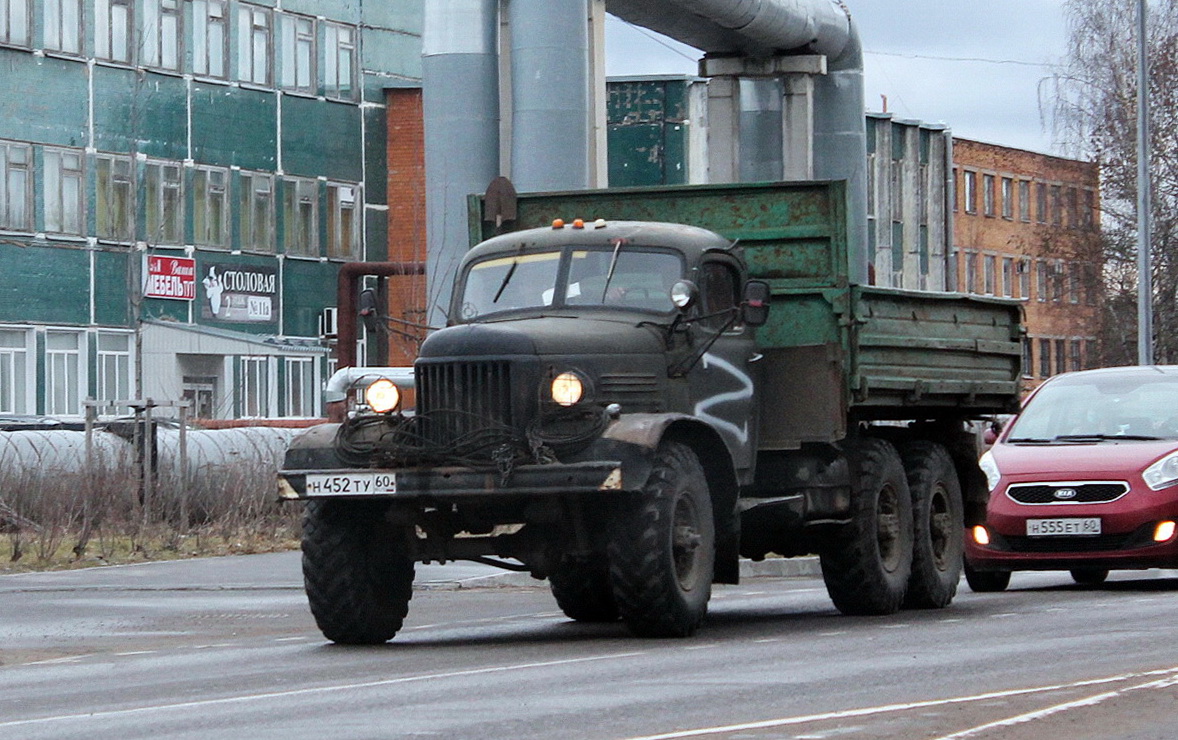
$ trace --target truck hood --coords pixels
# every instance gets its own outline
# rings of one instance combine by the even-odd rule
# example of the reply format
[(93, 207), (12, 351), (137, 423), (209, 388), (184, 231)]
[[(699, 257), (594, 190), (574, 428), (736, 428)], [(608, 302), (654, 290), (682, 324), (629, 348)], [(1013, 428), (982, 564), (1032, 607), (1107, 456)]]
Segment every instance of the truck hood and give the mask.
[(580, 355), (584, 354), (635, 355), (661, 354), (665, 351), (664, 339), (659, 328), (647, 325), (640, 326), (632, 319), (547, 316), (501, 322), (466, 324), (445, 328), (430, 335), (422, 345), (419, 357), (425, 358), (524, 355)]

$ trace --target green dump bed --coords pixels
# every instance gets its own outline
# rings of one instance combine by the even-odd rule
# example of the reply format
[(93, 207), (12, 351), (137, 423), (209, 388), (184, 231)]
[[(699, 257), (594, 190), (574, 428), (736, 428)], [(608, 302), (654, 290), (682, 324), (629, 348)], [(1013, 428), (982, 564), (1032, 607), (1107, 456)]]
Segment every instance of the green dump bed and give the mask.
[[(773, 298), (770, 319), (757, 335), (763, 356), (762, 448), (788, 448), (807, 441), (833, 441), (845, 435), (847, 424), (860, 420), (912, 419), (945, 414), (986, 414), (1014, 411), (1018, 404), (1021, 352), (1020, 305), (1015, 301), (849, 284), (846, 195), (843, 182), (806, 182), (641, 188), (521, 195), (514, 229), (547, 226), (556, 218), (658, 221), (696, 225), (737, 240), (753, 277), (770, 283)], [(482, 203), (473, 203), (471, 232), (476, 242), (493, 234), (492, 225), (480, 217)]]

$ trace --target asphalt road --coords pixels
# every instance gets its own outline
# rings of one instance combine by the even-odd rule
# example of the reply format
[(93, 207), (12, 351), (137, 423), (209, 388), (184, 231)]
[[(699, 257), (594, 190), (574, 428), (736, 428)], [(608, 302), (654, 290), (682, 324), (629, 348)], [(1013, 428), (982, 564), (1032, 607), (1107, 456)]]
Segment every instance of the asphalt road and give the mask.
[(696, 637), (685, 640), (638, 640), (619, 625), (579, 625), (562, 617), (545, 587), (495, 586), (482, 566), (423, 566), (405, 630), (386, 647), (348, 648), (326, 644), (314, 626), (301, 590), (296, 553), (0, 577), (0, 738), (284, 738), (731, 738), (1172, 738), (1178, 697), (1178, 572), (1118, 573), (1104, 587), (1079, 588), (1064, 574), (1016, 574), (1010, 592), (974, 595), (964, 586), (952, 607), (873, 619), (838, 616), (816, 577), (756, 578), (716, 589), (708, 622)]

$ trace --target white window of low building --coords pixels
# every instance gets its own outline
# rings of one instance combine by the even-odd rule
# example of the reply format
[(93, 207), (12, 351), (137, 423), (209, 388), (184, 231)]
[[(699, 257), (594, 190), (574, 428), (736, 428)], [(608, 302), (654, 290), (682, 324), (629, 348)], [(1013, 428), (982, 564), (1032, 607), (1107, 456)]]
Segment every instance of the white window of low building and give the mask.
[(286, 392), (286, 416), (295, 417), (314, 417), (319, 415), (316, 401), (318, 385), (315, 381), (315, 360), (311, 358), (285, 358)]
[(83, 345), (82, 335), (78, 332), (70, 331), (47, 331), (45, 339), (45, 412), (49, 415), (80, 415), (84, 384), (82, 357)]
[(239, 415), (244, 418), (260, 418), (270, 416), (270, 365), (268, 357), (245, 356), (240, 358), (238, 386), (238, 401)]
[(114, 401), (131, 399), (134, 394), (132, 390), (132, 361), (133, 335), (127, 333), (99, 332), (96, 339), (97, 398), (102, 413), (115, 413)]
[(0, 331), (0, 413), (11, 414), (25, 414), (30, 413), (27, 390), (29, 386), (29, 335), (26, 330), (4, 329)]

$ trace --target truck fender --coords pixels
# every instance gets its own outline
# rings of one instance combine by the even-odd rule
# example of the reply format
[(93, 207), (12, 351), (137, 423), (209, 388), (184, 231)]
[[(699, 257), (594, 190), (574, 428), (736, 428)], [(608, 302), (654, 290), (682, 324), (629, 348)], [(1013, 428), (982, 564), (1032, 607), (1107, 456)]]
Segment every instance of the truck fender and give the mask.
[[(723, 440), (713, 428), (696, 418), (684, 414), (668, 413), (664, 414), (633, 414), (621, 416), (610, 424), (602, 435), (603, 439), (637, 446), (653, 453), (664, 439), (673, 439), (688, 445), (695, 452), (704, 468), (712, 498), (716, 537), (715, 581), (721, 583), (739, 583), (739, 515), (737, 511), (739, 488), (733, 461)], [(648, 463), (639, 470), (623, 470), (626, 489), (636, 490), (644, 486), (651, 469)]]
[(337, 455), (335, 442), (340, 423), (326, 423), (307, 428), (292, 439), (286, 451), (283, 469), (290, 470), (329, 470), (349, 467)]

